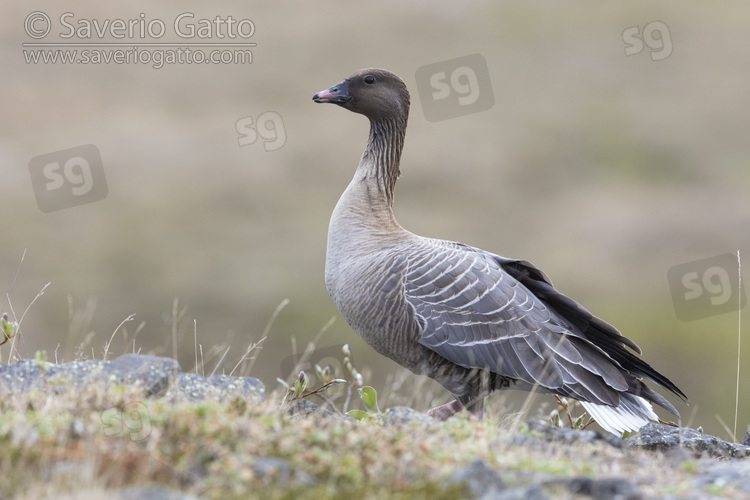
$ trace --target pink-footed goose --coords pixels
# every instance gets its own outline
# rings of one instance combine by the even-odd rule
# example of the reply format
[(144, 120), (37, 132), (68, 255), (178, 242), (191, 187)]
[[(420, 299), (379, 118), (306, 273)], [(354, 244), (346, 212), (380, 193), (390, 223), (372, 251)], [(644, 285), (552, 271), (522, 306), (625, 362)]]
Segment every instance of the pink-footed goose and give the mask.
[(644, 384), (645, 378), (686, 399), (681, 390), (628, 349), (641, 353), (637, 345), (571, 299), (557, 291), (544, 273), (526, 261), (506, 258), (461, 243), (421, 237), (402, 228), (393, 215), (392, 204), (410, 105), (409, 93), (402, 79), (387, 70), (373, 68), (360, 70), (342, 82), (312, 96), (316, 103), (332, 103), (369, 118), (369, 139), (353, 178), (337, 203), (329, 224), (325, 277), (328, 292), (345, 320), (372, 348), (415, 373), (426, 375), (440, 382), (457, 400), (430, 411), (443, 419), (464, 408), (476, 415), (482, 415), (484, 397), (489, 391), (503, 388), (538, 389), (578, 400), (603, 428), (615, 434), (636, 430), (657, 418), (650, 401), (678, 415), (672, 404)]

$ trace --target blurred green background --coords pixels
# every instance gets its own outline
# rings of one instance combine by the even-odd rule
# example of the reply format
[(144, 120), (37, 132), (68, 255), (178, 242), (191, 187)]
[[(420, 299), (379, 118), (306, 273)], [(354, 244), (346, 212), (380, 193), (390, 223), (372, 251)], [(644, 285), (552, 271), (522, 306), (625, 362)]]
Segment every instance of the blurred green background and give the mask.
[[(687, 323), (677, 320), (666, 273), (673, 266), (739, 250), (750, 256), (750, 169), (748, 165), (750, 46), (747, 42), (748, 3), (696, 4), (677, 2), (452, 2), (361, 2), (267, 3), (131, 2), (127, 5), (47, 2), (5, 2), (1, 23), (0, 133), (0, 306), (20, 316), (46, 282), (52, 284), (28, 311), (15, 346), (23, 358), (45, 348), (52, 359), (101, 358), (112, 334), (125, 317), (136, 315), (115, 334), (108, 357), (135, 349), (178, 358), (184, 371), (195, 368), (196, 342), (203, 348), (204, 372), (230, 373), (250, 343), (258, 341), (277, 306), (287, 298), (250, 372), (274, 388), (276, 376), (287, 377), (295, 345), (299, 352), (333, 316), (338, 318), (317, 343), (320, 351), (333, 360), (340, 344), (349, 343), (366, 382), (381, 391), (381, 407), (403, 402), (424, 409), (449, 398), (438, 386), (401, 375), (396, 366), (361, 343), (335, 311), (322, 282), (329, 213), (351, 177), (366, 140), (367, 120), (332, 106), (314, 105), (310, 96), (365, 66), (386, 67), (403, 77), (412, 92), (412, 111), (394, 210), (402, 225), (418, 234), (461, 241), (504, 255), (528, 259), (549, 274), (558, 288), (615, 325), (644, 349), (645, 359), (678, 384), (690, 398), (690, 406), (678, 404), (684, 423), (727, 438), (720, 419), (733, 426), (737, 352), (738, 313), (715, 315)], [(156, 69), (149, 64), (26, 64), (22, 44), (35, 41), (24, 32), (24, 20), (34, 9), (48, 14), (54, 25), (46, 41), (60, 42), (60, 14), (72, 11), (71, 24), (83, 19), (162, 19), (168, 28), (180, 13), (191, 12), (200, 18), (251, 19), (256, 26), (252, 64), (175, 64)], [(425, 121), (414, 73), (421, 66), (476, 53), (486, 58), (496, 101), (491, 110), (438, 122)], [(48, 213), (38, 209), (27, 164), (35, 156), (92, 143), (100, 150), (109, 190), (105, 200)], [(652, 21), (663, 21), (673, 49), (667, 58), (653, 60), (649, 48), (627, 57), (623, 31), (636, 26), (639, 33)], [(286, 139), (282, 147), (268, 152), (262, 139), (240, 147), (236, 122), (275, 112)], [(746, 341), (741, 384), (738, 439), (750, 423), (750, 345)], [(503, 402), (507, 412), (520, 409), (518, 397)], [(7, 345), (0, 348), (3, 363), (11, 355)], [(168, 34), (158, 42), (181, 42)]]

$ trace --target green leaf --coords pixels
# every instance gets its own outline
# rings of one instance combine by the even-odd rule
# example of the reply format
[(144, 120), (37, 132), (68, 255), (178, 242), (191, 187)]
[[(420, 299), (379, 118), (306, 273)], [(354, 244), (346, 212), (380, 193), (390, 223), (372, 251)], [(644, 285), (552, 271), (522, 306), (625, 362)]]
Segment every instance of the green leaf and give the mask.
[(375, 389), (369, 386), (366, 386), (359, 390), (361, 398), (368, 412), (374, 412), (379, 413), (377, 405), (377, 393)]
[(18, 330), (18, 322), (9, 322), (7, 313), (4, 313), (0, 319), (0, 330), (2, 331), (2, 335), (0, 339), (0, 346), (6, 342), (15, 336)]
[(560, 427), (560, 418), (559, 413), (556, 412), (550, 419), (553, 426), (558, 427)]
[(346, 414), (360, 421), (362, 421), (366, 419), (369, 415), (367, 412), (360, 410), (351, 410)]
[(574, 428), (578, 430), (582, 428), (583, 421), (584, 417), (584, 415), (581, 415), (575, 422)]
[(296, 397), (300, 397), (303, 393), (307, 386), (307, 382), (306, 378), (302, 378), (302, 380), (299, 379), (295, 380), (294, 385), (294, 389), (295, 395)]

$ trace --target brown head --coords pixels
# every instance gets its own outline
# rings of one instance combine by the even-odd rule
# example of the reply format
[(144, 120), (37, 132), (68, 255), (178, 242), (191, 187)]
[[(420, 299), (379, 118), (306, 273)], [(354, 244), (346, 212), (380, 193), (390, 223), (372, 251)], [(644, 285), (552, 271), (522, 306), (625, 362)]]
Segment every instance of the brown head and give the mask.
[(408, 116), (410, 101), (409, 93), (404, 82), (395, 74), (387, 70), (375, 68), (368, 68), (357, 71), (345, 80), (327, 89), (313, 95), (313, 101), (320, 103), (333, 103), (354, 112), (362, 114), (374, 121), (379, 121), (386, 119), (401, 118), (405, 120)]

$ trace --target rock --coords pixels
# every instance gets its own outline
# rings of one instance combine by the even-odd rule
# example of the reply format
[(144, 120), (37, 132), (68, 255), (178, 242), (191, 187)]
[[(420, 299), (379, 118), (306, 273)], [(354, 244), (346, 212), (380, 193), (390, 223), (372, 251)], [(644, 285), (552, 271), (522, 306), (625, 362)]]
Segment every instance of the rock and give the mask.
[[(624, 444), (623, 440), (611, 433), (605, 432), (582, 430), (577, 430), (552, 426), (542, 421), (535, 420), (531, 420), (526, 422), (528, 429), (530, 435), (548, 442), (559, 442), (566, 443), (583, 442), (587, 443), (602, 442), (616, 448), (623, 448)], [(517, 439), (514, 435), (514, 444), (523, 444), (524, 441), (529, 441), (522, 436)]]
[(30, 359), (21, 360), (9, 365), (0, 365), (0, 397), (37, 390), (42, 391), (52, 390), (56, 393), (73, 390), (78, 391), (91, 384), (101, 384), (105, 387), (125, 385), (143, 388), (146, 397), (160, 397), (166, 395), (171, 388), (176, 389), (176, 399), (183, 401), (194, 401), (209, 400), (222, 402), (236, 398), (258, 402), (265, 400), (265, 386), (260, 380), (250, 377), (236, 377), (221, 375), (203, 377), (193, 373), (179, 373), (179, 365), (177, 361), (170, 358), (136, 354), (127, 354), (110, 361), (99, 360), (75, 361), (61, 364), (45, 363), (38, 363)]
[(8, 365), (0, 365), (0, 396), (5, 396), (15, 393), (25, 393), (35, 390), (45, 391), (49, 388), (58, 393), (72, 388), (79, 390), (84, 386), (86, 377), (92, 373), (100, 370), (105, 362), (98, 360), (69, 362), (64, 364), (42, 363), (44, 370), (33, 359), (24, 359)]
[(142, 388), (146, 397), (159, 397), (164, 395), (175, 380), (179, 371), (179, 365), (176, 360), (169, 358), (136, 354), (125, 354), (108, 363), (103, 364), (100, 371), (90, 374), (89, 381), (103, 381), (108, 385), (128, 385)]
[(312, 416), (320, 418), (339, 418), (336, 414), (306, 399), (302, 398), (303, 399), (298, 399), (283, 405), (287, 410), (288, 414), (294, 417), (308, 417)]
[(750, 446), (750, 431), (749, 429), (741, 441), (741, 444), (745, 446)]
[(637, 485), (625, 479), (619, 478), (602, 479), (598, 480), (584, 477), (579, 477), (567, 481), (566, 490), (572, 494), (577, 495), (585, 495), (598, 500), (637, 500), (643, 497)]
[(713, 436), (701, 433), (692, 429), (674, 427), (660, 424), (650, 423), (642, 428), (638, 434), (627, 439), (627, 447), (651, 450), (666, 451), (676, 447), (682, 447), (694, 452), (707, 453), (710, 457), (723, 458), (744, 458), (750, 456), (750, 447), (725, 441)]
[(750, 493), (750, 462), (746, 461), (738, 461), (734, 462), (713, 462), (703, 463), (700, 467), (698, 476), (693, 482), (697, 487), (702, 488), (709, 485), (720, 488), (727, 487), (733, 487), (741, 491)]
[(435, 421), (434, 419), (426, 414), (415, 410), (409, 407), (398, 406), (396, 407), (389, 408), (385, 411), (384, 418), (384, 425), (389, 426), (406, 426), (411, 425), (426, 426)]
[[(505, 489), (505, 485), (497, 473), (486, 465), (482, 460), (476, 460), (450, 474), (446, 480), (447, 485), (452, 485), (463, 484), (471, 494), (473, 498), (485, 497), (495, 493), (500, 492)], [(495, 498), (494, 496), (488, 498)]]
[(250, 377), (235, 377), (223, 375), (217, 375), (206, 378), (194, 373), (180, 373), (177, 377), (178, 394), (180, 398), (189, 401), (194, 401), (210, 399), (219, 402), (230, 400), (237, 398), (259, 402), (265, 400), (265, 386), (260, 380)]
[(478, 500), (546, 500), (549, 498), (545, 495), (541, 486), (537, 485), (524, 487), (510, 488), (502, 491), (489, 493), (483, 496)]

